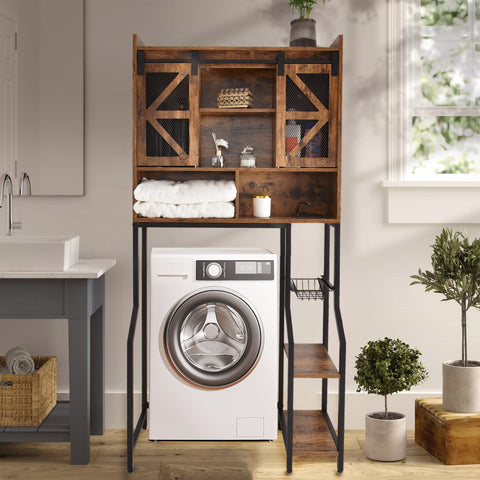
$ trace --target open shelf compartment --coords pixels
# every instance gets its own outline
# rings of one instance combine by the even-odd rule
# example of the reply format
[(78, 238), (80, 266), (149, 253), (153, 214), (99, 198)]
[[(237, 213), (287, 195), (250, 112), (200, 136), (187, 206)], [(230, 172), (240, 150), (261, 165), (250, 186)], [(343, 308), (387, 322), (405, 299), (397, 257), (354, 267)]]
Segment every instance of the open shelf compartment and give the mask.
[[(338, 456), (337, 446), (330, 432), (326, 418), (321, 410), (297, 410), (293, 412), (293, 454), (303, 456), (321, 456), (334, 457)], [(287, 412), (283, 411), (284, 421), (287, 422)]]
[[(339, 372), (323, 344), (312, 344), (296, 343), (294, 347), (295, 349), (294, 374), (294, 378), (339, 378)], [(284, 344), (284, 349), (288, 358), (288, 344)]]

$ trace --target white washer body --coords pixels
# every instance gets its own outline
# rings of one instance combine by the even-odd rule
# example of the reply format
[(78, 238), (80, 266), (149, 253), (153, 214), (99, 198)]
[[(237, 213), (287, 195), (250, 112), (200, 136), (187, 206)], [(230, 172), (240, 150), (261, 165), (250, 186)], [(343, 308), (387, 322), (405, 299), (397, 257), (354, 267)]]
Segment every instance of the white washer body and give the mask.
[(277, 438), (278, 334), (277, 296), (278, 292), (276, 255), (262, 249), (209, 249), (153, 248), (151, 256), (151, 302), (149, 436), (152, 440), (257, 440)]

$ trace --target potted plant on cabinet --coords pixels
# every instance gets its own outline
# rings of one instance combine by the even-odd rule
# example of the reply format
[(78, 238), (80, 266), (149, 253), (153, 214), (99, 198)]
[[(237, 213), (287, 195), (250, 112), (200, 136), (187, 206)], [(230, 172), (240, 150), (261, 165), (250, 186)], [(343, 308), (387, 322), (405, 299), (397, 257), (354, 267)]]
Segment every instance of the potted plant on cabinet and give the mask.
[[(298, 13), (299, 18), (291, 21), (290, 46), (316, 47), (316, 30), (315, 26), (316, 24), (315, 20), (310, 18), (310, 15), (314, 5), (316, 5), (318, 0), (289, 0), (288, 6), (291, 6), (293, 11)], [(326, 0), (322, 0), (322, 2), (325, 6)]]
[(411, 277), (415, 280), (410, 284), (419, 284), (424, 286), (427, 292), (432, 291), (444, 295), (443, 301), (453, 300), (460, 305), (461, 313), (461, 332), (462, 354), (461, 360), (445, 361), (442, 366), (443, 380), (443, 408), (448, 411), (463, 413), (473, 413), (480, 412), (480, 362), (468, 359), (467, 336), (467, 312), (471, 307), (480, 309), (480, 239), (469, 240), (463, 233), (444, 228), (440, 234), (436, 236), (431, 257), (432, 271), (419, 269), (418, 274)]
[(368, 342), (356, 357), (355, 367), (357, 371), (354, 379), (358, 386), (357, 391), (365, 391), (369, 394), (384, 395), (384, 410), (379, 412), (371, 412), (366, 415), (366, 434), (365, 451), (368, 458), (381, 461), (394, 461), (403, 460), (406, 456), (406, 418), (404, 414), (395, 412), (388, 412), (387, 396), (402, 391), (407, 391), (427, 378), (428, 374), (419, 359), (421, 352), (398, 339), (386, 338)]

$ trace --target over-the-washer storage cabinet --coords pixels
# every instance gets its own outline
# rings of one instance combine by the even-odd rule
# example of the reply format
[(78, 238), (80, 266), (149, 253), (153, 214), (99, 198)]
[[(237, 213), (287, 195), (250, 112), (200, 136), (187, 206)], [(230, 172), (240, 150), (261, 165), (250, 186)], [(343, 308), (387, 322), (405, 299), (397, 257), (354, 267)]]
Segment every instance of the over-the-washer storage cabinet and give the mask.
[[(341, 118), (343, 37), (339, 36), (329, 48), (268, 47), (171, 47), (141, 46), (135, 34), (133, 40), (133, 189), (144, 179), (183, 182), (191, 180), (229, 180), (234, 182), (237, 190), (233, 218), (180, 218), (146, 217), (133, 212), (134, 303), (128, 341), (128, 392), (127, 444), (128, 470), (133, 472), (133, 450), (141, 428), (146, 428), (147, 397), (146, 392), (146, 245), (147, 229), (153, 227), (220, 227), (279, 228), (281, 253), (280, 266), (280, 290), (279, 421), (287, 451), (287, 471), (292, 472), (292, 454), (337, 455), (337, 471), (343, 471), (343, 449), (345, 378), (345, 339), (339, 304), (340, 256)], [(324, 245), (324, 273), (317, 278), (291, 278), (291, 223), (323, 223), (325, 228)], [(322, 344), (295, 344), (290, 309), (290, 291), (302, 300), (323, 300)], [(322, 378), (322, 409), (318, 411), (293, 411), (294, 377)], [(142, 313), (142, 412), (135, 425), (133, 417), (133, 347), (137, 316), (140, 309)], [(330, 292), (334, 295), (333, 310), (339, 340), (338, 369), (328, 354)], [(338, 379), (338, 420), (335, 428), (327, 412), (328, 379)], [(267, 218), (253, 217), (253, 196), (271, 196), (271, 215)], [(212, 133), (228, 142), (228, 148), (222, 151), (224, 166), (220, 168), (211, 166), (216, 151)], [(248, 106), (234, 103), (226, 106), (219, 103), (219, 94), (248, 96)], [(241, 166), (240, 154), (248, 145), (254, 148), (255, 168)], [(287, 368), (286, 408), (284, 412), (284, 368)], [(330, 232), (334, 231), (334, 245), (331, 249)], [(333, 266), (332, 281), (329, 276), (331, 262)], [(138, 240), (139, 229), (142, 233), (141, 246)]]

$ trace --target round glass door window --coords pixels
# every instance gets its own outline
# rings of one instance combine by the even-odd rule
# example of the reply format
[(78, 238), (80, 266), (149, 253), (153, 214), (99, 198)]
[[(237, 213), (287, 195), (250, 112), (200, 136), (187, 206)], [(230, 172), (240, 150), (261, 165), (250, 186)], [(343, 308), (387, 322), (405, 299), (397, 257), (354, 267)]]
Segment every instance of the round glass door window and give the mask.
[(197, 292), (180, 301), (169, 317), (165, 330), (164, 339), (167, 353), (173, 366), (185, 379), (198, 385), (210, 388), (224, 387), (238, 382), (254, 368), (260, 355), (263, 343), (261, 323), (254, 311), (240, 295), (232, 291), (210, 289)]

